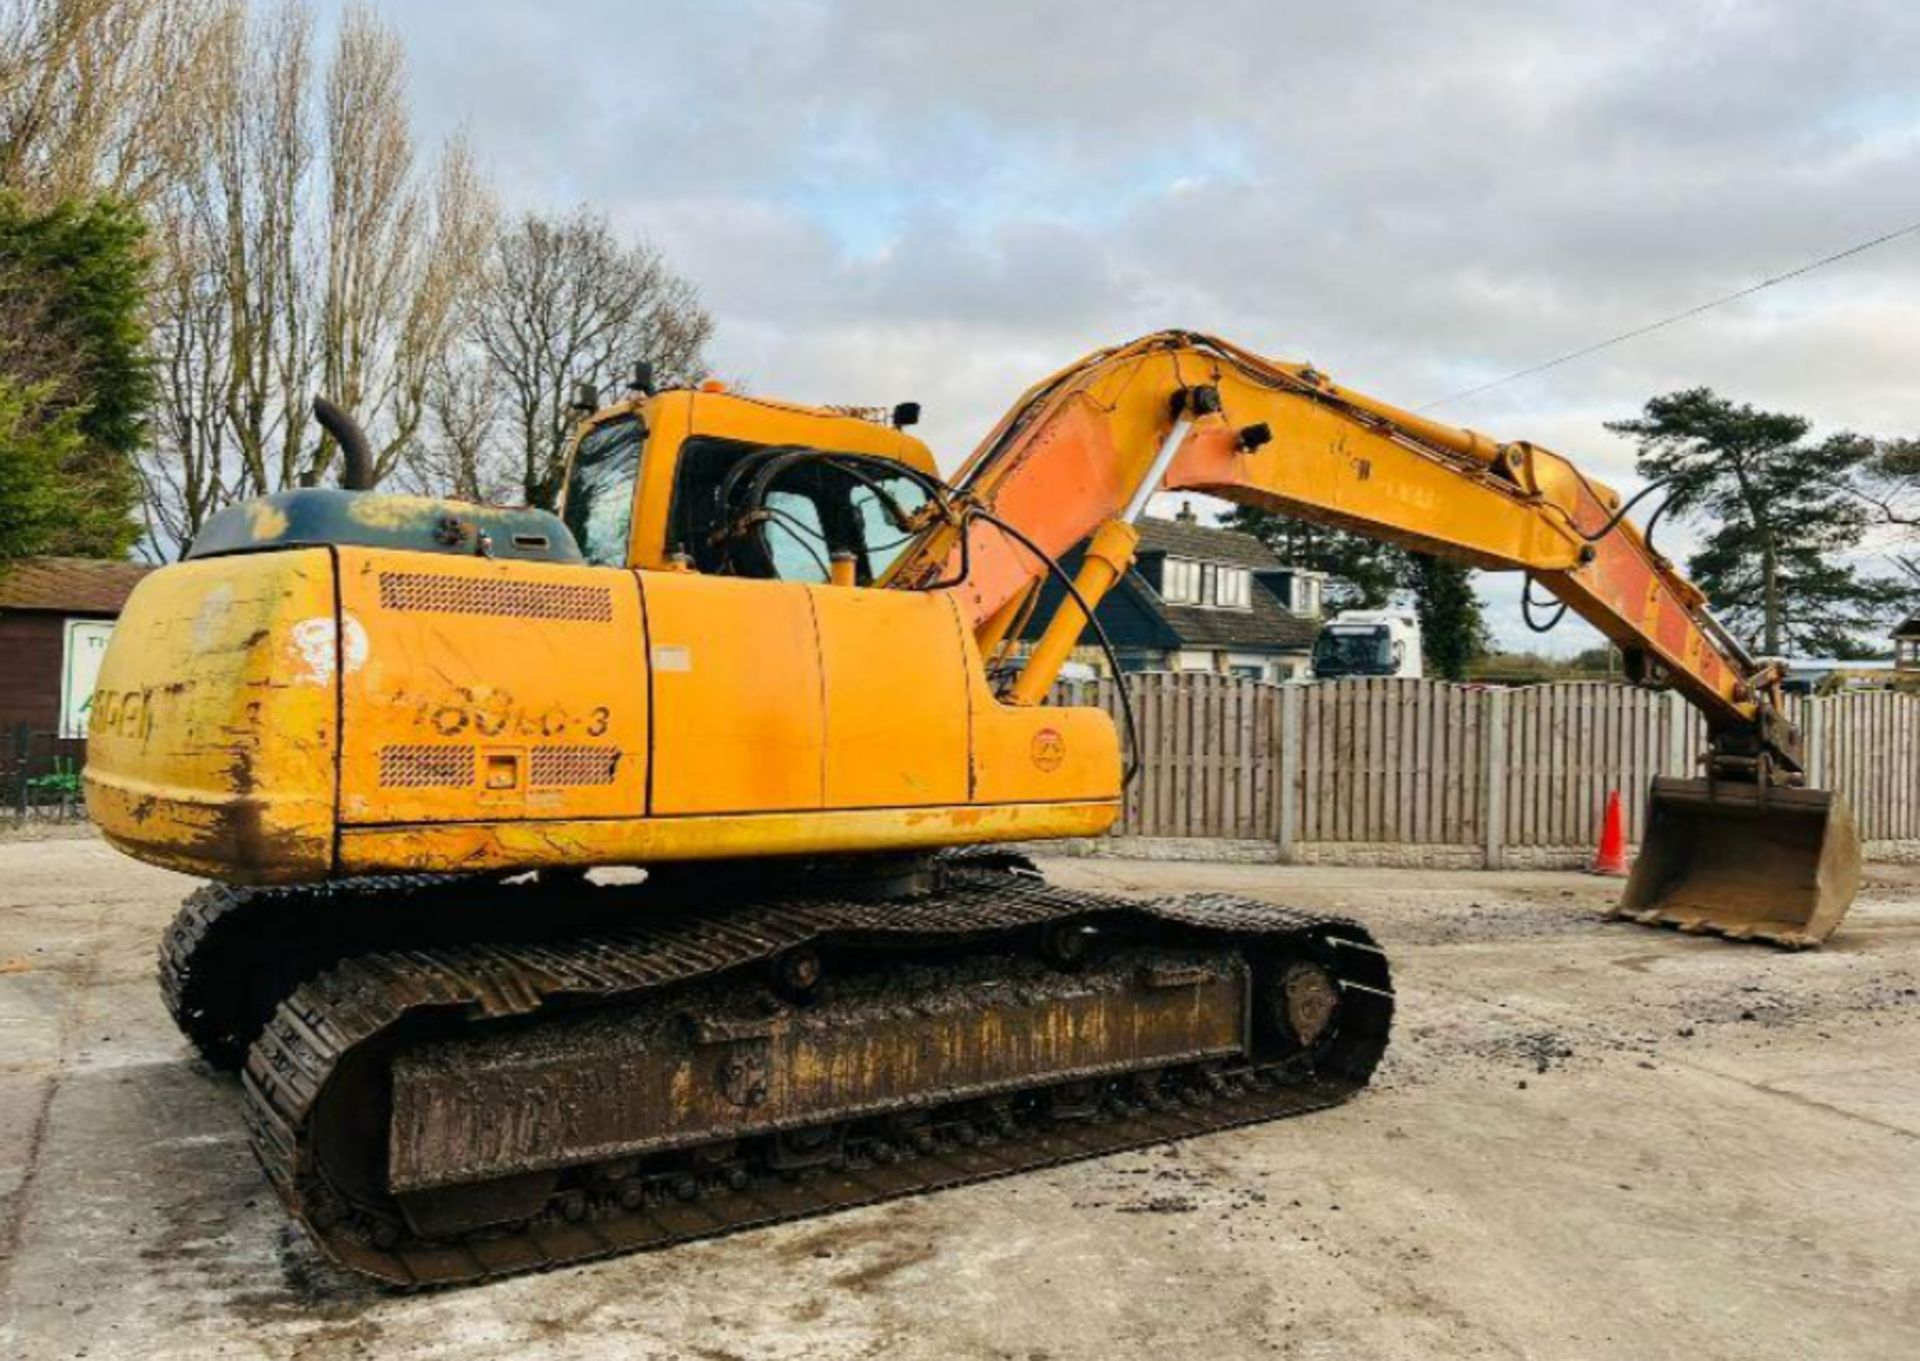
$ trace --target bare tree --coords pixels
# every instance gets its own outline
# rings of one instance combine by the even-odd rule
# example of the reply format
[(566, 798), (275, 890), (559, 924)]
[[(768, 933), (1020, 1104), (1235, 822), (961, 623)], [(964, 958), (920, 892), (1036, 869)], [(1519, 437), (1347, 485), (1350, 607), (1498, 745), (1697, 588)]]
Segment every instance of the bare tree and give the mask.
[(425, 418), (422, 431), (405, 463), (402, 476), (404, 484), (426, 494), (447, 494), (470, 501), (499, 503), (518, 499), (521, 490), (517, 467), (499, 438), (502, 410), (499, 389), (483, 357), (470, 346), (459, 345), (444, 353), (429, 371), (424, 392)]
[(472, 294), (494, 229), (492, 198), (462, 138), (423, 165), (409, 128), (403, 52), (394, 34), (363, 8), (347, 11), (332, 60), (317, 80), (312, 20), (303, 0), (286, 0), (262, 13), (240, 0), (220, 0), (202, 92), (207, 130), (196, 162), (155, 201), (165, 284), (156, 301), (157, 352), (166, 373), (161, 445), (142, 469), (155, 536), (177, 544), (231, 499), (315, 483), (327, 474), (336, 452), (307, 414), (312, 395), (322, 391), (355, 412), (375, 440), (377, 474), (391, 473), (421, 438), (432, 374), (460, 332), (462, 302)]
[(636, 361), (649, 361), (662, 382), (693, 381), (704, 373), (703, 349), (714, 328), (693, 284), (670, 270), (658, 250), (620, 242), (604, 218), (583, 209), (563, 218), (525, 215), (499, 236), (473, 326), (474, 339), (499, 383), (519, 462), (521, 490), (530, 505), (551, 506), (557, 496), (572, 419), (569, 408), (574, 383), (602, 386), (629, 372)]
[(1847, 485), (1850, 492), (1863, 503), (1881, 545), (1888, 549), (1888, 557), (1913, 587), (1920, 588), (1920, 438), (1875, 440), (1873, 453)]
[(326, 84), (325, 131), (328, 198), (325, 226), (326, 280), (320, 315), (320, 374), (327, 393), (357, 414), (376, 438), (375, 477), (391, 474), (420, 432), (430, 372), (453, 338), (459, 303), (474, 284), (495, 217), (492, 200), (463, 139), (456, 138), (442, 153), (431, 186), (421, 182), (408, 121), (404, 52), (396, 34), (363, 8), (348, 10)]
[[(605, 384), (645, 359), (664, 382), (698, 379), (712, 325), (693, 288), (648, 247), (624, 244), (598, 216), (525, 217), (502, 234), (491, 195), (463, 139), (423, 157), (410, 130), (404, 53), (394, 32), (362, 6), (345, 11), (333, 56), (322, 71), (306, 0), (0, 0), (0, 184), (38, 200), (100, 190), (126, 195), (146, 208), (154, 243), (153, 352), (162, 392), (151, 448), (138, 461), (151, 540), (162, 553), (188, 540), (214, 512), (235, 499), (317, 482), (336, 457), (307, 415), (311, 396), (322, 390), (354, 411), (374, 439), (378, 476), (401, 472), (408, 485), (490, 500), (516, 495), (548, 505), (557, 493), (574, 382)], [(22, 367), (47, 327), (23, 300), (9, 300), (7, 344)]]
[(303, 6), (288, 0), (255, 24), (243, 0), (229, 0), (220, 34), (222, 76), (215, 86), (218, 115), (211, 160), (189, 189), (202, 230), (221, 243), (219, 254), (205, 257), (225, 304), (228, 342), (225, 402), (229, 433), (243, 474), (236, 487), (237, 494), (260, 494), (299, 482), (312, 440), (304, 409), (314, 382), (313, 228), (309, 220), (309, 184), (316, 158), (310, 111), (313, 67), (311, 21)]
[(217, 56), (206, 41), (221, 19), (220, 6), (205, 0), (0, 0), (0, 182), (37, 205), (91, 192), (102, 192), (143, 203), (176, 179), (204, 136), (207, 82), (215, 77)]
[[(324, 124), (326, 147), (325, 285), (321, 308), (320, 363), (324, 391), (367, 423), (392, 402), (396, 377), (396, 348), (420, 254), (424, 209), (414, 170), (414, 154), (406, 107), (404, 54), (396, 36), (367, 10), (356, 5), (344, 15), (337, 51), (326, 78)], [(377, 451), (376, 472), (386, 471), (388, 448)], [(397, 431), (388, 444), (401, 444), (411, 431)]]
[(484, 263), (497, 229), (498, 216), (491, 190), (479, 174), (464, 139), (457, 139), (447, 147), (439, 166), (431, 202), (431, 227), (416, 267), (393, 354), (390, 434), (375, 469), (386, 476), (419, 440), (423, 420), (436, 397), (440, 400), (434, 415), (442, 438), (458, 431), (469, 446), (492, 430), (487, 404), (462, 416), (446, 407), (447, 381), (465, 362), (454, 354), (474, 313), (474, 299), (484, 277)]
[(191, 211), (168, 215), (157, 225), (160, 273), (155, 282), (153, 350), (161, 391), (150, 444), (136, 460), (150, 551), (190, 541), (210, 514), (234, 498), (240, 467), (230, 456), (234, 440), (227, 405), (234, 375), (231, 336), (233, 321), (217, 261), (223, 245)]

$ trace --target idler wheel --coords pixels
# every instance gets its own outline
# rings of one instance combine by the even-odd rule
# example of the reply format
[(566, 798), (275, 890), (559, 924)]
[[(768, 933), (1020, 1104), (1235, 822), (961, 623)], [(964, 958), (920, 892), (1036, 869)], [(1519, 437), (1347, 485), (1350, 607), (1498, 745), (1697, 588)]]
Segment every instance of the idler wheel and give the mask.
[(823, 976), (824, 966), (820, 954), (812, 948), (801, 946), (781, 952), (770, 961), (771, 980), (774, 990), (789, 1001), (800, 1002), (808, 1000), (817, 988)]
[(1096, 934), (1095, 928), (1085, 923), (1068, 921), (1051, 923), (1042, 930), (1040, 946), (1042, 954), (1049, 964), (1063, 971), (1074, 971), (1088, 963), (1093, 953)]
[(1331, 974), (1321, 965), (1307, 961), (1295, 961), (1283, 969), (1279, 983), (1282, 1020), (1288, 1035), (1303, 1049), (1312, 1049), (1328, 1034), (1340, 1002), (1339, 989)]

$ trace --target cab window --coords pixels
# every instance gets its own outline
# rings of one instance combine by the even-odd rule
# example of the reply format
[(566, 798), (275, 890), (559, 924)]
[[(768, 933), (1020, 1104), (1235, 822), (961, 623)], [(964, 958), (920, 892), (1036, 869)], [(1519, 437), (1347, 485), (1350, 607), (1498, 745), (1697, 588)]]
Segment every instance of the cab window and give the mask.
[(929, 495), (920, 483), (904, 475), (874, 477), (870, 483), (855, 483), (848, 492), (862, 543), (866, 580), (879, 580), (918, 535), (901, 527), (894, 518), (896, 512), (912, 517), (925, 506)]
[[(722, 575), (814, 583), (829, 581), (833, 556), (843, 553), (853, 556), (855, 584), (866, 585), (880, 578), (916, 537), (895, 519), (910, 517), (923, 507), (928, 496), (918, 482), (877, 459), (862, 459), (854, 469), (813, 455), (816, 451), (798, 446), (767, 446), (709, 436), (693, 436), (681, 446), (669, 524), (667, 551), (685, 553), (699, 571)], [(756, 487), (760, 497), (757, 512), (752, 499)]]
[(565, 499), (563, 518), (590, 564), (625, 566), (645, 431), (639, 419), (625, 415), (598, 426), (583, 436), (576, 449)]
[(819, 508), (811, 496), (792, 491), (774, 490), (767, 495), (766, 505), (770, 518), (764, 530), (774, 576), (779, 580), (818, 583), (829, 581), (831, 552), (824, 529)]

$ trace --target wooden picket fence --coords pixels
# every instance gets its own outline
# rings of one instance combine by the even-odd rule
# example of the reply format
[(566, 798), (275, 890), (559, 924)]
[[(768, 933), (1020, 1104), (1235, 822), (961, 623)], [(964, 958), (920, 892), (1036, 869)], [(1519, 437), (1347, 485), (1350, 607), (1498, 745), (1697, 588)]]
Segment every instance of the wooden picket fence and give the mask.
[(1881, 691), (1799, 701), (1792, 714), (1808, 736), (1810, 785), (1836, 789), (1848, 795), (1863, 839), (1869, 842), (1901, 842), (1920, 838), (1920, 695)]
[[(1504, 689), (1432, 681), (1368, 680), (1277, 686), (1206, 673), (1142, 674), (1129, 678), (1140, 735), (1140, 775), (1129, 788), (1116, 836), (1270, 842), (1284, 859), (1343, 846), (1465, 848), (1485, 864), (1532, 863), (1591, 850), (1610, 790), (1622, 792), (1630, 842), (1642, 835), (1643, 793), (1654, 774), (1695, 775), (1705, 742), (1704, 722), (1679, 696), (1605, 683), (1575, 683)], [(1864, 838), (1873, 842), (1920, 842), (1920, 695), (1861, 692), (1792, 702), (1791, 716), (1807, 730), (1811, 784), (1847, 794)], [(1061, 699), (1101, 705), (1119, 717), (1118, 693), (1111, 680), (1065, 688)]]

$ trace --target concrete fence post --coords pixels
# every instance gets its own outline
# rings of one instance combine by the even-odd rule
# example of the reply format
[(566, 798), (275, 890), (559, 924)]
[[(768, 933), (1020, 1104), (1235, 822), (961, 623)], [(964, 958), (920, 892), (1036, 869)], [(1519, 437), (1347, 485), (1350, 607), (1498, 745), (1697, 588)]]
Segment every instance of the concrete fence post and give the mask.
[(1280, 687), (1279, 706), (1277, 778), (1278, 786), (1275, 797), (1277, 854), (1280, 863), (1292, 863), (1295, 853), (1296, 828), (1300, 825), (1299, 790), (1303, 735), (1302, 728), (1302, 690), (1299, 685), (1289, 684)]
[(1821, 739), (1821, 727), (1819, 715), (1823, 700), (1810, 696), (1802, 700), (1799, 707), (1799, 716), (1803, 734), (1804, 778), (1807, 786), (1813, 788), (1826, 788), (1826, 775), (1824, 765), (1824, 744)]
[(1508, 757), (1507, 692), (1496, 688), (1481, 692), (1484, 705), (1482, 720), (1484, 786), (1482, 804), (1485, 814), (1485, 864), (1488, 869), (1503, 868), (1505, 863), (1505, 815)]
[(1678, 692), (1669, 690), (1664, 695), (1668, 718), (1668, 732), (1666, 773), (1681, 778), (1688, 778), (1698, 773), (1695, 764), (1696, 753), (1691, 748), (1689, 737), (1691, 712), (1685, 699)]

